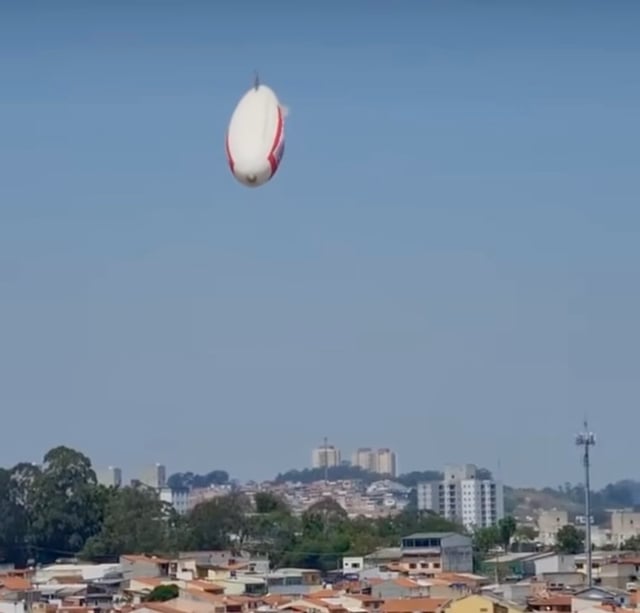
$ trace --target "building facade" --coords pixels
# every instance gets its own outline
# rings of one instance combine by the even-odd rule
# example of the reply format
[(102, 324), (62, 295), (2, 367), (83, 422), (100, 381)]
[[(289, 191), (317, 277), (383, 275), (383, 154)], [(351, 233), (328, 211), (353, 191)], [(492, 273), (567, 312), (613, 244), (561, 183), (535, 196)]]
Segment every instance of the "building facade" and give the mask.
[(388, 448), (383, 448), (375, 450), (369, 447), (364, 447), (356, 450), (352, 457), (352, 465), (359, 467), (366, 471), (388, 476), (394, 479), (397, 475), (397, 457), (395, 452)]
[(338, 466), (341, 461), (341, 457), (340, 450), (334, 446), (326, 444), (316, 448), (312, 451), (312, 468), (321, 468)]
[(190, 492), (188, 488), (173, 489), (167, 487), (159, 489), (159, 494), (160, 500), (169, 504), (173, 507), (178, 514), (186, 514), (189, 510), (189, 498)]
[(370, 472), (377, 472), (376, 455), (373, 449), (368, 447), (358, 449), (353, 453), (352, 460), (352, 465), (360, 468), (363, 470)]
[(451, 532), (449, 533), (416, 533), (403, 538), (401, 542), (401, 563), (412, 565), (419, 573), (434, 576), (442, 572), (457, 573), (473, 573), (473, 551), (472, 540), (470, 536)]
[(397, 475), (396, 454), (391, 449), (385, 448), (377, 450), (376, 457), (376, 472), (382, 475), (387, 475), (394, 479)]
[(444, 481), (422, 482), (417, 487), (417, 501), (419, 510), (431, 510), (450, 520), (460, 522), (468, 529), (482, 528), (494, 525), (504, 517), (504, 506), (503, 487), (501, 483), (493, 480), (485, 479), (478, 479), (476, 465), (467, 464), (460, 466), (447, 466), (444, 472)]
[(161, 489), (166, 487), (166, 467), (163, 465), (158, 463), (143, 472), (140, 482), (149, 487), (156, 489)]
[(538, 539), (544, 544), (548, 546), (552, 546), (556, 544), (557, 534), (561, 528), (569, 524), (569, 516), (567, 511), (563, 510), (551, 509), (553, 510), (545, 510), (541, 511), (537, 519), (538, 531)]
[(98, 483), (107, 487), (122, 487), (122, 471), (120, 468), (111, 466), (106, 469), (97, 471), (96, 473), (97, 481)]
[(630, 538), (640, 536), (640, 513), (627, 510), (615, 510), (611, 512), (611, 538), (615, 546), (620, 547)]

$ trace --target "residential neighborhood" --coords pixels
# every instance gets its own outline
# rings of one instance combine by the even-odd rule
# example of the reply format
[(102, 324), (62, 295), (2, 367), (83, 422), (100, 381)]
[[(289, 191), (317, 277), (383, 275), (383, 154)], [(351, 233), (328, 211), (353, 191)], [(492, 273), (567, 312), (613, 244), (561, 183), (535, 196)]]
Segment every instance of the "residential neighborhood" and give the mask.
[(308, 613), (509, 613), (544, 611), (591, 613), (638, 611), (637, 577), (640, 572), (640, 557), (630, 552), (613, 552), (593, 557), (594, 586), (586, 586), (585, 555), (568, 555), (551, 552), (504, 554), (488, 561), (487, 571), (483, 574), (473, 573), (473, 550), (470, 536), (448, 533), (418, 533), (405, 536), (397, 547), (363, 556), (344, 556), (341, 567), (329, 572), (306, 568), (272, 568), (269, 559), (241, 551), (185, 551), (173, 558), (144, 555), (122, 555), (117, 563), (88, 564), (70, 560), (24, 570), (3, 567), (0, 577), (0, 613), (24, 613), (28, 611), (47, 613), (105, 613), (109, 612), (170, 613), (249, 613), (253, 611)]

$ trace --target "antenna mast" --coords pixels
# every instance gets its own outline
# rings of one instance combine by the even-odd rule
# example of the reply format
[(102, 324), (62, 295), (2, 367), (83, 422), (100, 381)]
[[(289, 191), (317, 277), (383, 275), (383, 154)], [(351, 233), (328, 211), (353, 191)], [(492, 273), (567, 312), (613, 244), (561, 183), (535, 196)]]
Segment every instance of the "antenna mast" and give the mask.
[(587, 587), (591, 588), (593, 584), (592, 577), (592, 554), (591, 531), (591, 506), (590, 483), (590, 448), (595, 445), (595, 435), (588, 430), (588, 424), (585, 418), (584, 425), (584, 431), (576, 436), (576, 445), (583, 448), (583, 461), (585, 472), (585, 509), (586, 521), (585, 544), (587, 571)]

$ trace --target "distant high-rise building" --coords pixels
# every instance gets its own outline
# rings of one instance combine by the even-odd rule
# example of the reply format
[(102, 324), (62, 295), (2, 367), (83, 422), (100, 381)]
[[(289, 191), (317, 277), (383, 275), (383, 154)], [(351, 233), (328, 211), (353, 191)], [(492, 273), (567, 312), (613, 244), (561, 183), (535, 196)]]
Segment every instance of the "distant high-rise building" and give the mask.
[(418, 509), (433, 511), (448, 519), (462, 523), (468, 529), (480, 528), (494, 525), (504, 517), (504, 503), (502, 483), (492, 480), (477, 479), (477, 469), (475, 465), (468, 464), (460, 466), (446, 466), (443, 481), (438, 481), (419, 483), (417, 487), (417, 497)]
[(340, 450), (332, 445), (326, 444), (316, 448), (312, 452), (312, 468), (318, 468), (333, 467), (338, 466), (341, 462), (341, 457)]
[(106, 469), (96, 471), (96, 476), (98, 483), (107, 487), (120, 487), (122, 484), (122, 470), (119, 468), (110, 466)]
[(376, 455), (372, 448), (360, 448), (355, 451), (352, 457), (352, 465), (360, 468), (363, 470), (371, 472), (377, 472)]
[(160, 500), (169, 504), (181, 515), (187, 513), (189, 505), (189, 497), (190, 491), (186, 488), (173, 489), (166, 487), (159, 490), (159, 494)]
[(397, 473), (396, 458), (396, 454), (391, 449), (383, 448), (377, 451), (375, 459), (376, 472), (382, 475), (387, 475), (395, 479)]
[(146, 470), (144, 472), (140, 479), (141, 483), (149, 487), (156, 489), (161, 489), (166, 487), (166, 467), (163, 465), (158, 463)]
[(364, 447), (356, 450), (353, 455), (352, 460), (352, 465), (360, 467), (364, 470), (382, 475), (386, 475), (395, 478), (397, 474), (397, 462), (395, 452), (387, 448), (375, 450), (369, 447)]

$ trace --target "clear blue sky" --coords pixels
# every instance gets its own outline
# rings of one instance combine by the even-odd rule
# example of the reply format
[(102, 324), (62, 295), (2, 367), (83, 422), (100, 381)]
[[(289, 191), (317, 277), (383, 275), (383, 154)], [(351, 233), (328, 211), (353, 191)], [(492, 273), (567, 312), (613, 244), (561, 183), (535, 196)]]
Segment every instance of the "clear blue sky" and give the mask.
[[(311, 448), (326, 436), (346, 453), (361, 444), (396, 448), (401, 471), (469, 461), (494, 469), (499, 458), (505, 482), (553, 485), (582, 478), (573, 438), (586, 412), (599, 436), (594, 469), (595, 484), (635, 475), (640, 389), (640, 188), (638, 171), (640, 128), (640, 4), (630, 1), (520, 2), (369, 1), (294, 2), (6, 1), (0, 9), (0, 396), (3, 420), (0, 464), (39, 459), (48, 448), (62, 442), (87, 452), (96, 466), (121, 465), (129, 478), (156, 460), (173, 470), (225, 468), (240, 478), (265, 478), (287, 468), (309, 465)], [(255, 67), (290, 108), (285, 159), (274, 181), (255, 191), (233, 181), (224, 158), (224, 133), (234, 105), (251, 84)]]

